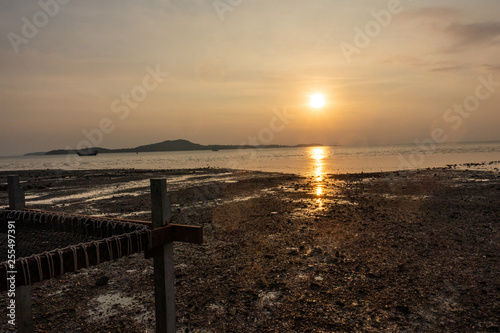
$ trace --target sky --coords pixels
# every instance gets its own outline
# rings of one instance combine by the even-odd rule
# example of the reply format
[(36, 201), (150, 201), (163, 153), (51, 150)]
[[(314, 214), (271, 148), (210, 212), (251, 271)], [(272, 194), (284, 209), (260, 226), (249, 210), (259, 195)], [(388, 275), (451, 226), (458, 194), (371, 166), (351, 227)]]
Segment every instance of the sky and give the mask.
[[(323, 144), (366, 145), (424, 142), (500, 141), (500, 2), (496, 0), (389, 1), (331, 0), (109, 0), (105, 1), (89, 0), (0, 0), (0, 157), (63, 148), (83, 148), (89, 144), (109, 148), (124, 148), (180, 138), (203, 144), (294, 144), (318, 142)], [(308, 104), (313, 93), (323, 94), (325, 107), (315, 109)]]

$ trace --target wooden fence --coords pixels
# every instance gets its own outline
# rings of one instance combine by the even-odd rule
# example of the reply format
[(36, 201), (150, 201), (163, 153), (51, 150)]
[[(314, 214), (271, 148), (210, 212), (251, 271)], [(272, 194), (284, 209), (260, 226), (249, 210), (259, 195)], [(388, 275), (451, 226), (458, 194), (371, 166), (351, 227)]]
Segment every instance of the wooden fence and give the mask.
[(145, 257), (154, 259), (155, 312), (157, 333), (172, 333), (176, 331), (174, 281), (173, 242), (177, 241), (198, 244), (203, 242), (202, 227), (172, 224), (171, 207), (165, 179), (151, 179), (152, 222), (95, 217), (75, 214), (65, 214), (35, 210), (26, 208), (24, 191), (19, 187), (19, 176), (8, 176), (9, 210), (4, 212), (9, 218), (23, 220), (35, 221), (47, 224), (60, 223), (69, 229), (83, 220), (85, 229), (92, 223), (102, 223), (104, 219), (116, 233), (107, 235), (104, 229), (104, 238), (42, 253), (25, 258), (16, 258), (14, 269), (6, 264), (0, 266), (0, 291), (8, 290), (8, 274), (16, 271), (16, 324), (18, 332), (34, 332), (31, 297), (32, 293), (31, 284), (95, 265), (139, 252), (144, 251)]

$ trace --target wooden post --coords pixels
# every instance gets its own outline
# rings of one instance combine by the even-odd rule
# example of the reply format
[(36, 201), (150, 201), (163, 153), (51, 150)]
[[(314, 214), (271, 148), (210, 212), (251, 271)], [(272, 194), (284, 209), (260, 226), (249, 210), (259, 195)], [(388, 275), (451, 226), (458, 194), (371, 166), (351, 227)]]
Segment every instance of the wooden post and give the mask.
[(25, 196), (24, 191), (20, 188), (19, 181), (19, 176), (15, 175), (7, 176), (8, 180), (9, 202), (10, 209), (15, 210), (23, 210), (25, 207)]
[[(34, 332), (34, 328), (32, 314), (32, 290), (31, 286), (21, 286), (16, 288), (16, 321), (17, 331), (21, 333), (30, 333)], [(19, 176), (8, 176), (9, 204), (10, 209), (15, 210), (23, 210), (25, 207), (25, 196), (24, 192), (19, 185)]]
[[(175, 333), (176, 329), (176, 315), (175, 304), (174, 281), (173, 243), (174, 242), (167, 242), (161, 249), (160, 254), (154, 257), (154, 271), (155, 299), (156, 333)], [(170, 199), (167, 194), (166, 179), (151, 179), (152, 222), (153, 228), (160, 228), (171, 222), (171, 210)]]

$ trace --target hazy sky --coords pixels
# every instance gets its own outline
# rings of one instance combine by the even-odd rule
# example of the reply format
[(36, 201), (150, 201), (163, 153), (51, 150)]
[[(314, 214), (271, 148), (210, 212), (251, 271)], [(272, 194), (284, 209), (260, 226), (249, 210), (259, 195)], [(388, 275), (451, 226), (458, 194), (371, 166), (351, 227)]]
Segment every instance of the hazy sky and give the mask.
[[(436, 139), (433, 133), (452, 141), (500, 140), (500, 2), (496, 0), (396, 1), (322, 0), (105, 0), (57, 0), (0, 0), (0, 67), (1, 71), (0, 92), (1, 104), (0, 155), (12, 155), (76, 146), (86, 140), (85, 130), (101, 147), (114, 148), (127, 147), (180, 138), (203, 144), (240, 144), (256, 136), (258, 143), (291, 144), (317, 142), (328, 144), (370, 144), (401, 143)], [(309, 95), (315, 92), (324, 94), (327, 104), (320, 110), (308, 106)], [(283, 114), (285, 109), (290, 118), (276, 118), (276, 112)]]

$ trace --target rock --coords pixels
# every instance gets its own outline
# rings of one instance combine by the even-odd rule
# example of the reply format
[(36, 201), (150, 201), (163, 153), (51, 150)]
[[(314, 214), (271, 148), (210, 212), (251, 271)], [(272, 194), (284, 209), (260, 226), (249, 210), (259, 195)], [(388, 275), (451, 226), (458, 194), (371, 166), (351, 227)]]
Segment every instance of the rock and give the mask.
[(399, 305), (395, 307), (397, 311), (398, 311), (404, 314), (409, 314), (410, 312), (410, 310), (408, 306), (401, 306)]
[(313, 283), (315, 282), (311, 283), (310, 284), (310, 289), (312, 290), (316, 290), (321, 289), (321, 285), (317, 283)]
[(496, 325), (491, 325), (489, 326), (485, 329), (489, 332), (500, 332), (500, 327)]
[(109, 277), (104, 275), (100, 277), (96, 280), (95, 285), (97, 287), (108, 285), (107, 284), (109, 280)]

